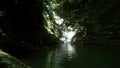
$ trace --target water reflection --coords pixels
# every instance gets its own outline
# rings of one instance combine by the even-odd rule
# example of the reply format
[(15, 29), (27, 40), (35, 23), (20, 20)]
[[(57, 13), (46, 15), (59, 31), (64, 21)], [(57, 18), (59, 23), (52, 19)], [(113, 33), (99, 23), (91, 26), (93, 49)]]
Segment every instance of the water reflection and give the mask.
[(62, 67), (65, 62), (62, 61), (70, 62), (74, 59), (76, 54), (75, 49), (73, 45), (70, 45), (72, 44), (67, 42), (62, 44), (61, 45), (58, 49), (51, 51), (48, 53), (48, 57), (46, 63), (47, 61), (46, 68), (64, 68)]

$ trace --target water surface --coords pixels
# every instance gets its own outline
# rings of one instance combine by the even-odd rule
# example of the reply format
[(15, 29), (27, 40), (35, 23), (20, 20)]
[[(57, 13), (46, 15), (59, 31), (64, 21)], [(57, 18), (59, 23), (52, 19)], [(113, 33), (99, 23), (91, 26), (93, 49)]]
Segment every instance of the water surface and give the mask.
[(85, 48), (78, 46), (80, 45), (76, 46), (72, 44), (72, 45), (69, 43), (62, 43), (61, 46), (55, 49), (51, 50), (44, 50), (44, 49), (37, 53), (35, 53), (28, 57), (24, 59), (22, 59), (25, 63), (31, 66), (33, 67), (31, 68), (120, 68), (120, 49), (118, 48), (89, 48), (91, 47), (87, 48)]

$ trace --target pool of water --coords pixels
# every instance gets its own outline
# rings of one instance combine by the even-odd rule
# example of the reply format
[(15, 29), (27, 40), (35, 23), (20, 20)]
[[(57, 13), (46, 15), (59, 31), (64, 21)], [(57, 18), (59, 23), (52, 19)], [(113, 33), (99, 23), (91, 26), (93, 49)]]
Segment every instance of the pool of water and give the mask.
[(33, 68), (120, 68), (120, 49), (118, 48), (89, 48), (91, 47), (87, 48), (85, 48), (78, 46), (80, 45), (76, 46), (72, 45), (69, 43), (62, 43), (58, 48), (51, 50), (44, 50), (44, 49), (37, 53), (32, 54), (29, 56), (21, 60), (24, 62), (29, 65)]

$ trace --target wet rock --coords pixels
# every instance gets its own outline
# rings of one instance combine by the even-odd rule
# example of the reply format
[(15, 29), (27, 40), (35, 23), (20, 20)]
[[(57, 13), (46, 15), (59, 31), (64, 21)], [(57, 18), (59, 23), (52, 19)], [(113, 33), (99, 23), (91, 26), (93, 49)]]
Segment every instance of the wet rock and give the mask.
[(19, 61), (19, 60), (12, 56), (7, 53), (6, 53), (1, 50), (0, 51), (0, 68), (32, 68), (30, 67)]

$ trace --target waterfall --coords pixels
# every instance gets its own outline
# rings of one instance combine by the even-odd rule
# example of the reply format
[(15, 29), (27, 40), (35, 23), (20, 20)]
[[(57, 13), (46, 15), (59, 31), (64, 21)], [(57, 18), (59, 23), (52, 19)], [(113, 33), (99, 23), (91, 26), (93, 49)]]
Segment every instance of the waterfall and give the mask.
[[(71, 44), (71, 42), (78, 29), (77, 29), (72, 26), (67, 26), (66, 24), (66, 20), (62, 18), (58, 15), (57, 14), (54, 10), (51, 10), (50, 12), (52, 15), (54, 19), (55, 23), (53, 24), (56, 24), (58, 29), (59, 29), (62, 35), (60, 35), (62, 36), (58, 38), (64, 43), (61, 43), (60, 47), (56, 49), (51, 51), (48, 53), (48, 58), (47, 56), (48, 59), (46, 61), (46, 68), (62, 68), (63, 61), (72, 61), (73, 59), (74, 58), (75, 58), (76, 53), (74, 45)], [(55, 3), (51, 3), (51, 7), (53, 9), (57, 6), (59, 6), (54, 4)], [(50, 6), (48, 6), (46, 5), (47, 8), (50, 9)]]

